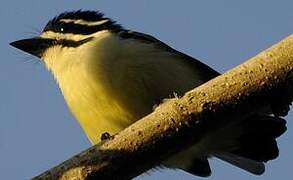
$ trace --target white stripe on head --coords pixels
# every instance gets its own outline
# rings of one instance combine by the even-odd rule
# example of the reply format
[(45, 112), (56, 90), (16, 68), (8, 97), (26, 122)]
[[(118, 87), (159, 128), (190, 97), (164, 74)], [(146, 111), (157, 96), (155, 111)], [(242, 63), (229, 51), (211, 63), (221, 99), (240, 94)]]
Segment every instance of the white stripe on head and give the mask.
[(78, 41), (83, 40), (90, 37), (94, 37), (97, 38), (105, 36), (103, 35), (105, 34), (109, 34), (109, 31), (107, 30), (103, 30), (89, 35), (85, 35), (69, 33), (61, 33), (52, 31), (48, 31), (44, 32), (39, 36), (43, 38), (44, 38), (60, 40), (65, 39), (65, 40), (69, 40)]
[(73, 23), (79, 25), (95, 26), (97, 26), (101, 25), (110, 21), (110, 19), (105, 19), (98, 21), (88, 21), (81, 19), (61, 19), (58, 21), (68, 23)]

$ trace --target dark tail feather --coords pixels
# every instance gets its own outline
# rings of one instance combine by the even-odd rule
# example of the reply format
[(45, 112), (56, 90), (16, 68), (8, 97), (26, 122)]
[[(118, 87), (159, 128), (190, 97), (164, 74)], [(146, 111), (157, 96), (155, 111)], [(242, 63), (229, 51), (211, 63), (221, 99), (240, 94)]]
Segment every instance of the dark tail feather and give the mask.
[(255, 115), (239, 123), (232, 126), (227, 129), (227, 133), (234, 131), (229, 128), (239, 129), (239, 135), (233, 137), (236, 137), (233, 150), (225, 152), (216, 153), (215, 156), (225, 161), (234, 165), (251, 173), (258, 175), (262, 174), (265, 170), (264, 162), (277, 158), (279, 154), (276, 138), (283, 134), (286, 130), (286, 121), (282, 118), (265, 115)]
[(189, 167), (185, 169), (184, 170), (192, 174), (203, 177), (207, 177), (211, 175), (211, 171), (210, 166), (208, 160), (209, 159), (205, 159), (199, 160), (201, 159), (196, 159), (192, 161), (192, 165)]
[[(277, 158), (279, 154), (276, 138), (283, 134), (286, 130), (286, 121), (282, 118), (265, 115), (254, 115), (249, 118), (237, 123), (228, 126), (208, 136), (203, 142), (205, 148), (212, 153), (210, 154), (216, 157), (251, 173), (257, 175), (262, 174), (265, 170), (264, 162)], [(195, 175), (205, 177), (211, 175), (210, 167), (207, 160), (193, 160), (192, 165), (188, 168), (184, 168), (184, 170)]]
[(282, 119), (277, 117), (267, 116), (262, 116), (256, 115), (244, 121), (240, 125), (243, 127), (241, 136), (238, 140), (238, 145), (236, 149), (230, 152), (230, 153), (247, 158), (260, 162), (266, 162), (273, 159), (277, 158), (279, 154), (278, 146), (277, 145), (276, 138), (283, 134), (286, 130), (286, 121)]
[(215, 158), (216, 157), (238, 167), (247, 171), (251, 173), (256, 175), (260, 175), (264, 173), (265, 169), (265, 166), (263, 162), (258, 162), (254, 160), (239, 156), (229, 153), (223, 153), (221, 154), (215, 154)]
[(176, 158), (166, 163), (166, 167), (179, 168), (192, 174), (203, 177), (211, 176), (211, 169), (207, 157), (214, 156), (240, 168), (256, 175), (262, 174), (265, 170), (264, 162), (277, 158), (279, 154), (276, 138), (283, 134), (286, 130), (286, 121), (282, 118), (265, 115), (253, 115), (247, 119), (232, 124), (206, 136), (200, 143), (175, 156)]

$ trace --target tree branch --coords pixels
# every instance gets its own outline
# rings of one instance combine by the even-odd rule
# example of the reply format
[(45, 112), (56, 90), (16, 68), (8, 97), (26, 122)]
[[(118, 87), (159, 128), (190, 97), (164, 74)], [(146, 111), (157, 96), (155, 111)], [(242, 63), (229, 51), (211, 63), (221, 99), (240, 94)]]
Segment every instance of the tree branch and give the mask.
[(269, 49), (264, 51), (242, 64), (220, 76), (190, 91), (180, 98), (171, 99), (158, 106), (155, 111), (124, 130), (111, 139), (90, 148), (57, 166), (34, 178), (34, 180), (55, 179), (114, 179), (118, 177), (121, 179), (129, 179), (137, 176), (155, 166), (175, 153), (188, 147), (198, 142), (208, 133), (216, 130), (230, 123), (234, 120), (244, 118), (266, 107), (272, 106), (275, 115), (286, 115), (290, 103), (293, 99), (293, 34)]

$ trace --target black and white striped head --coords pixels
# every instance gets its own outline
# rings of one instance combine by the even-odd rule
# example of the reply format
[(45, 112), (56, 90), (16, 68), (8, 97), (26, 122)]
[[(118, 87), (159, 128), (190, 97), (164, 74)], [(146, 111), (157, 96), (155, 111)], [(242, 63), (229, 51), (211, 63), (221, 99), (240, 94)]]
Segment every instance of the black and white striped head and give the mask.
[(67, 47), (77, 47), (82, 45), (88, 42), (98, 33), (104, 31), (108, 31), (117, 32), (123, 29), (122, 27), (114, 21), (109, 18), (105, 17), (102, 13), (94, 11), (85, 11), (79, 10), (77, 11), (65, 12), (54, 18), (49, 21), (43, 30), (39, 37), (35, 37), (30, 39), (25, 39), (9, 43), (13, 46), (28, 53), (41, 58), (44, 52), (49, 48), (54, 46)]
[(97, 32), (104, 30), (106, 30), (117, 31), (121, 29), (121, 26), (117, 24), (109, 18), (104, 17), (102, 13), (94, 11), (84, 11), (78, 10), (80, 11), (67, 12), (63, 13), (49, 21), (43, 30), (43, 33), (47, 32), (51, 32), (64, 34), (85, 35), (90, 35)]

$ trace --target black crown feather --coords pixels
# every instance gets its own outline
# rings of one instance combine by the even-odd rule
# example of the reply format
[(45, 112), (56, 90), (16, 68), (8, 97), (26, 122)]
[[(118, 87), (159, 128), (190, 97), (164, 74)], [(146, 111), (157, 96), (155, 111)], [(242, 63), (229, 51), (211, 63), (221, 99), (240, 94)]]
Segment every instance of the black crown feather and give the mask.
[[(103, 13), (96, 11), (87, 11), (77, 10), (79, 11), (74, 11), (66, 12), (62, 13), (54, 18), (48, 22), (43, 31), (43, 32), (50, 31), (64, 33), (82, 34), (85, 35), (91, 34), (99, 31), (104, 30), (118, 31), (122, 29), (121, 25), (118, 24), (114, 21), (109, 18), (105, 17)], [(107, 22), (97, 25), (93, 26), (89, 26), (85, 24), (76, 24), (72, 22), (68, 22), (60, 21), (63, 19), (78, 20), (82, 20), (90, 22), (95, 22), (99, 21), (108, 20)]]
[(78, 11), (73, 11), (67, 12), (69, 11), (60, 14), (60, 15), (54, 18), (55, 20), (66, 19), (81, 19), (87, 21), (97, 21), (106, 19), (108, 19), (103, 17), (104, 15), (103, 13), (96, 11), (88, 11), (76, 10)]

